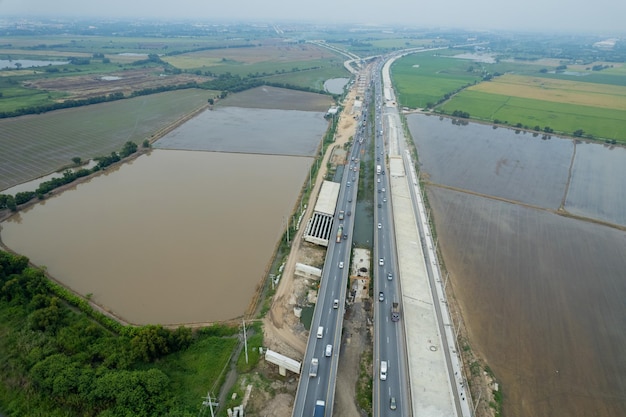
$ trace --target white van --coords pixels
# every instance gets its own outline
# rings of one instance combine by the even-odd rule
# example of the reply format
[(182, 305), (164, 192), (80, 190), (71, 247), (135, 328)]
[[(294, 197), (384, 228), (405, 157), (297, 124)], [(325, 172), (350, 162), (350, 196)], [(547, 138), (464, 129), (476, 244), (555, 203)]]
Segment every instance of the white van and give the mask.
[(317, 332), (317, 338), (320, 339), (323, 337), (324, 328), (323, 326), (319, 326)]
[(387, 377), (387, 361), (381, 361), (380, 366), (380, 380), (381, 380), (385, 381)]

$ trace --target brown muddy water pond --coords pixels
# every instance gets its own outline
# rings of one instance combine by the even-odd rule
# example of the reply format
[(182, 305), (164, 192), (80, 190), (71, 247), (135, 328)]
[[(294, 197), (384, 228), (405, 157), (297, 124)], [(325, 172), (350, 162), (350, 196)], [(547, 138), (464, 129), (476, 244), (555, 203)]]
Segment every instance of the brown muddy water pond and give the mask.
[(116, 168), (21, 212), (2, 224), (1, 237), (7, 247), (30, 258), (33, 263), (45, 267), (52, 276), (82, 295), (91, 294), (96, 303), (134, 324), (177, 324), (227, 320), (241, 316), (248, 307), (270, 261), (275, 247), (295, 204), (312, 162), (312, 158), (300, 157), (166, 150), (158, 149), (129, 163)]
[[(433, 183), (427, 187), (441, 251), (470, 336), (469, 346), (485, 359), (493, 371), (503, 391), (503, 415), (510, 417), (543, 416), (563, 417), (592, 416), (603, 417), (626, 416), (626, 233), (621, 230), (556, 214), (556, 209), (566, 200), (565, 208), (586, 216), (623, 224), (626, 202), (623, 182), (610, 176), (624, 171), (626, 154), (620, 149), (556, 138), (544, 139), (506, 129), (473, 124), (463, 126), (453, 125), (449, 119), (412, 115), (407, 119), (418, 150), (423, 176)], [(568, 189), (569, 161), (573, 161)], [(502, 197), (510, 202), (496, 200), (486, 196)]]

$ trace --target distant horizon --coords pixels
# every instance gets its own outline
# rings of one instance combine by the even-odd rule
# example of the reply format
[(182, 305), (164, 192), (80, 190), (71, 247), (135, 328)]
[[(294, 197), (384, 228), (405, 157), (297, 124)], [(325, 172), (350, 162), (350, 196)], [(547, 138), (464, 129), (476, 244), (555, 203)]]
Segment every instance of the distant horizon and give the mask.
[(393, 5), (385, 6), (372, 0), (345, 0), (341, 2), (330, 0), (317, 0), (313, 2), (294, 2), (286, 0), (267, 0), (260, 2), (249, 0), (212, 5), (202, 0), (180, 0), (174, 2), (155, 0), (109, 0), (105, 3), (95, 3), (78, 0), (0, 0), (0, 20), (9, 16), (36, 19), (44, 18), (145, 20), (172, 21), (196, 21), (263, 22), (274, 23), (303, 22), (333, 25), (343, 24), (421, 28), (446, 28), (459, 30), (555, 33), (595, 33), (607, 36), (626, 35), (626, 28), (622, 20), (626, 13), (626, 2), (622, 0), (597, 0), (593, 3), (580, 0), (572, 0), (566, 6), (561, 0), (528, 0), (524, 2), (505, 0), (495, 3), (490, 0), (475, 0), (471, 3), (460, 0), (449, 0), (437, 3), (416, 4), (411, 0), (396, 0)]
[(556, 34), (567, 35), (596, 36), (606, 38), (616, 38), (620, 40), (626, 40), (626, 26), (620, 31), (581, 29), (571, 29), (553, 30), (534, 28), (490, 28), (437, 25), (412, 25), (405, 23), (377, 23), (353, 21), (333, 22), (305, 19), (284, 18), (278, 19), (257, 18), (251, 19), (220, 17), (206, 18), (182, 16), (178, 17), (148, 16), (143, 17), (131, 16), (89, 16), (20, 14), (16, 13), (0, 15), (0, 28), (9, 26), (2, 23), (9, 20), (12, 27), (17, 24), (16, 19), (35, 22), (58, 21), (65, 23), (78, 22), (129, 22), (162, 23), (176, 24), (181, 23), (208, 24), (237, 25), (265, 25), (269, 27), (273, 25), (282, 25), (305, 24), (313, 26), (328, 27), (332, 28), (343, 25), (348, 25), (353, 28), (368, 28), (372, 30), (416, 30), (450, 32), (459, 32), (478, 33), (482, 32), (495, 33), (528, 34), (547, 35)]

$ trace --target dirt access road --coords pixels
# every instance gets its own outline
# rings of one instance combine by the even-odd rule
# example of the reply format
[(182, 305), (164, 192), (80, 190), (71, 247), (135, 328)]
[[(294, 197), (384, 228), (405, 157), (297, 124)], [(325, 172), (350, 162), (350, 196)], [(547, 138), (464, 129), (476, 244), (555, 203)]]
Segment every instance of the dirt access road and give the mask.
[[(308, 243), (301, 240), (306, 227), (302, 226), (294, 237), (291, 251), (284, 268), (281, 281), (274, 297), (272, 305), (264, 321), (264, 338), (266, 347), (301, 361), (305, 353), (308, 333), (293, 313), (293, 309), (302, 291), (307, 291), (293, 279), (296, 262), (306, 263), (314, 257), (313, 253), (321, 249), (312, 249)], [(364, 319), (354, 320), (355, 326), (350, 325), (344, 336), (335, 397), (335, 414), (345, 416), (360, 416), (355, 403), (355, 388), (359, 370), (359, 363), (366, 337), (365, 333)], [(352, 109), (357, 93), (354, 86), (344, 101), (344, 109), (340, 116), (334, 145), (328, 148), (322, 160), (307, 209), (301, 224), (305, 225), (310, 218), (322, 183), (326, 175), (326, 168), (328, 161), (332, 156), (332, 163), (345, 163), (345, 154), (343, 147), (355, 133), (356, 123)], [(271, 415), (277, 417), (291, 417), (294, 397), (283, 393), (268, 401), (265, 407), (259, 415)], [(361, 317), (365, 315), (360, 304), (354, 306), (346, 313), (346, 318), (353, 316)]]

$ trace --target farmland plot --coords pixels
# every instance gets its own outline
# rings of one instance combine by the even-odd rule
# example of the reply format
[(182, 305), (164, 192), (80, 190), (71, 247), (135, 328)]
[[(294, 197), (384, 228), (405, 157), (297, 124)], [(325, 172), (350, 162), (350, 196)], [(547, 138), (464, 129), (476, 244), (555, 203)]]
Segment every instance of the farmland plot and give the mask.
[(543, 140), (530, 134), (515, 134), (513, 130), (503, 129), (494, 129), (490, 126), (472, 123), (465, 125), (452, 124), (451, 119), (414, 114), (407, 117), (409, 127), (416, 142), (421, 168), (432, 182), (469, 191), (547, 208), (557, 209), (560, 205), (566, 189), (569, 168), (573, 151), (573, 141), (559, 139)]
[(125, 142), (130, 140), (138, 143), (187, 114), (206, 104), (208, 92), (201, 90), (181, 90), (76, 108), (56, 111), (43, 114), (0, 120), (0, 190), (53, 172), (71, 163), (71, 159), (76, 156), (86, 159), (109, 154), (120, 149)]
[(624, 300), (626, 285), (623, 272), (626, 268), (626, 233), (602, 226), (565, 217), (539, 210), (430, 186), (428, 194), (433, 210), (439, 241), (454, 290), (468, 327), (471, 347), (486, 359), (501, 384), (504, 394), (503, 408), (508, 417), (538, 416), (568, 417), (573, 416), (613, 417), (626, 415), (626, 332), (626, 304)]
[(588, 217), (626, 226), (626, 183), (624, 179), (626, 175), (626, 149), (619, 147), (602, 146), (597, 144), (578, 143), (576, 147), (576, 155), (572, 171), (572, 176), (565, 206), (566, 210), (577, 215)]

